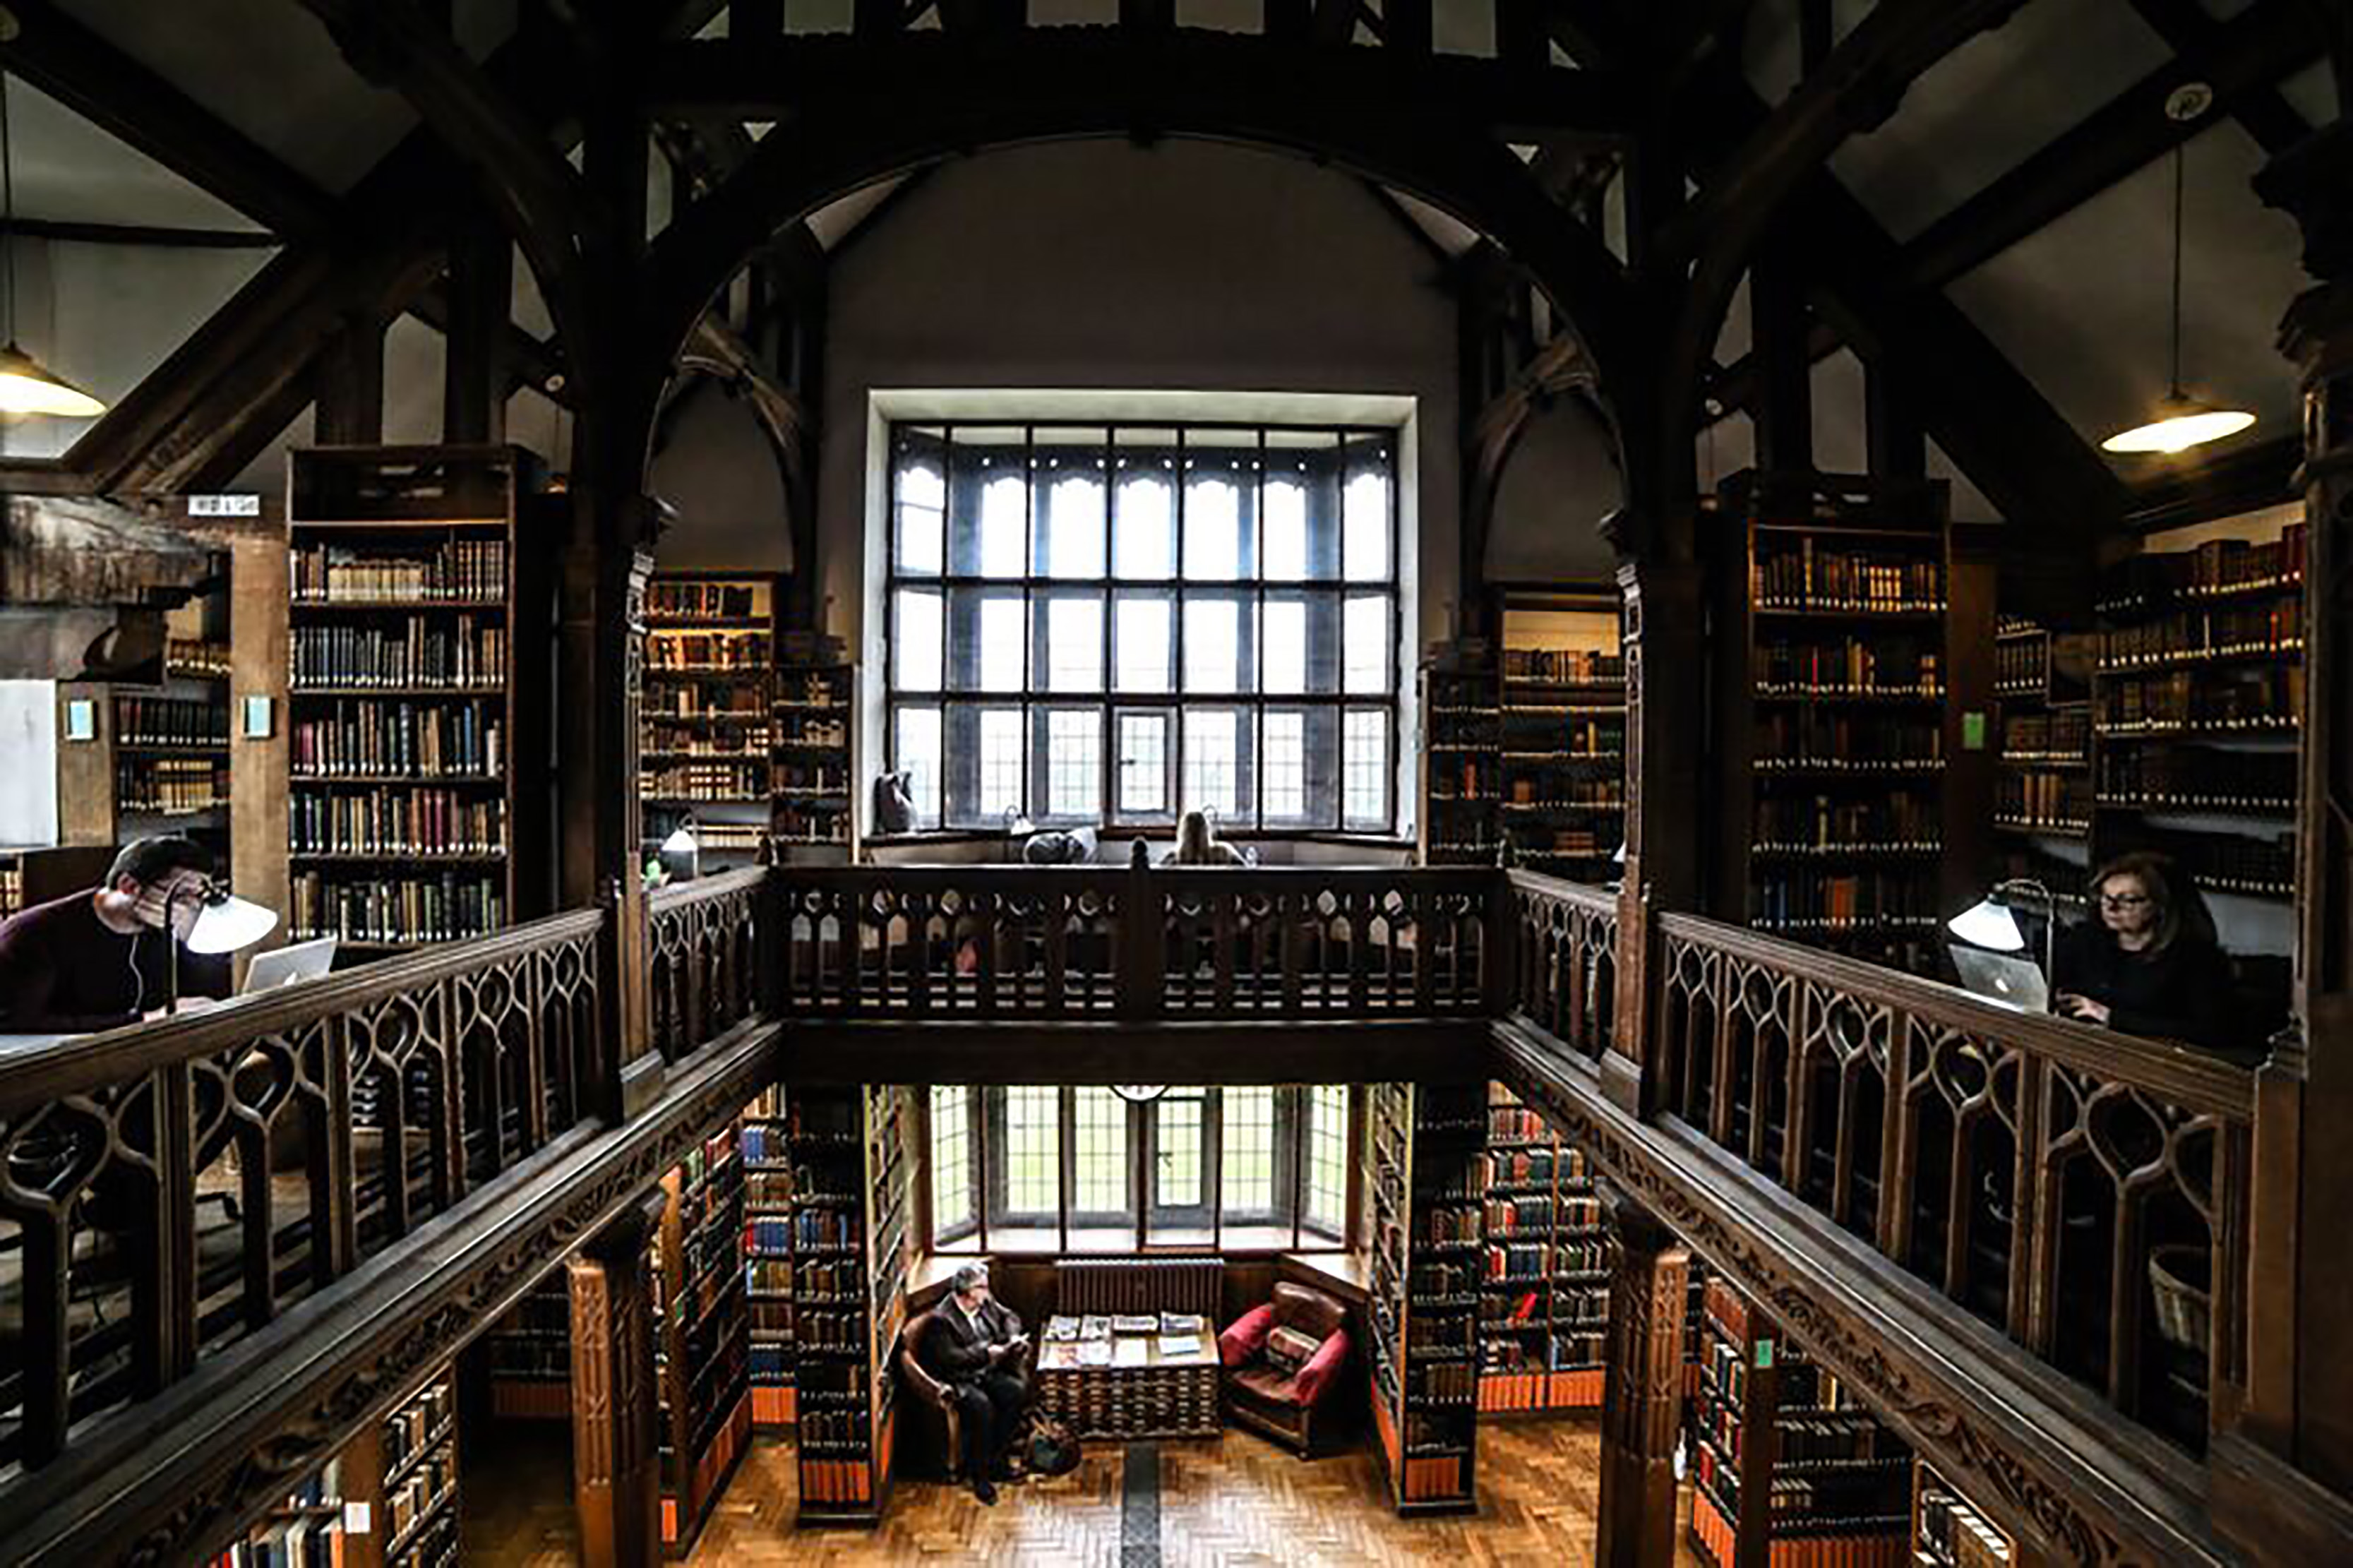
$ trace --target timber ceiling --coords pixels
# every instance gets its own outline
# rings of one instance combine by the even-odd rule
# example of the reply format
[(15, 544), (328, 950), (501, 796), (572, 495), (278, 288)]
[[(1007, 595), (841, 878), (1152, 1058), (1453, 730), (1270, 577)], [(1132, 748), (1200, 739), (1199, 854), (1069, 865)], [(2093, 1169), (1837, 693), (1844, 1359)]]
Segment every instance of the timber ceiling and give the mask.
[[(1882, 126), (1838, 147), (1828, 171), (1884, 234), (1912, 283), (1941, 293), (2088, 446), (2145, 408), (2163, 390), (2171, 140), (2148, 120), (2169, 79), (2221, 79), (2230, 94), (2187, 140), (2186, 366), (2196, 387), (2255, 408), (2263, 421), (2243, 445), (2292, 433), (2294, 379), (2271, 344), (2277, 316), (2301, 285), (2294, 226), (2256, 201), (2248, 182), (2271, 150), (2339, 112), (2317, 43), (2283, 23), (2301, 0), (2034, 0), (1928, 68)], [(23, 79), (12, 83), (20, 212), (29, 221), (25, 304), (26, 342), (112, 397), (129, 391), (271, 257), (269, 202), (205, 186)], [(299, 0), (22, 0), (30, 17), (60, 15), (171, 87), (283, 177), (297, 205), (325, 206), (350, 195), (418, 125), (404, 98), (364, 81)], [(1871, 7), (1862, 0), (1692, 1), (1694, 13), (1746, 13), (1736, 69), (1766, 107), (1788, 98), (1809, 56), (1844, 37)], [(1861, 464), (1862, 373), (1826, 326), (1817, 330), (1818, 458), (1829, 468)], [(411, 317), (395, 328), (388, 349), (389, 425), (427, 434), (439, 379), (438, 331)], [(1743, 289), (1715, 353), (1733, 412), (1714, 432), (1702, 469), (1727, 470), (1746, 460), (1748, 434), (1739, 389), (1748, 336)], [(1431, 38), (1440, 53), (1493, 54), (1502, 0), (1436, 0)], [(516, 32), (518, 0), (444, 0), (464, 52), (483, 63)], [(814, 250), (829, 253), (889, 205), (890, 186), (874, 186), (811, 218)], [(1172, 0), (1176, 25), (1255, 31), (1262, 0)], [(1613, 0), (1529, 0), (1546, 9), (1556, 64)], [(1113, 22), (1121, 0), (1029, 0), (1031, 25)], [(787, 0), (788, 31), (847, 30), (855, 0)], [(1461, 256), (1475, 237), (1440, 213), (1403, 199), (1396, 209), (1449, 255)], [(8, 432), (9, 454), (63, 453), (79, 430), (58, 421), (55, 430)], [(526, 268), (518, 267), (514, 317), (522, 331), (543, 339), (550, 327)], [(771, 129), (700, 126), (702, 153), (726, 158)], [(553, 405), (524, 391), (514, 428), (527, 441), (552, 434)], [(107, 290), (152, 291), (168, 276), (169, 302), (109, 313)], [(705, 37), (724, 33), (720, 5), (682, 6)], [(1622, 255), (1623, 203), (1612, 189), (1604, 226)], [(292, 416), (282, 440), (306, 436), (308, 414)], [(1382, 0), (1366, 0), (1365, 41)]]

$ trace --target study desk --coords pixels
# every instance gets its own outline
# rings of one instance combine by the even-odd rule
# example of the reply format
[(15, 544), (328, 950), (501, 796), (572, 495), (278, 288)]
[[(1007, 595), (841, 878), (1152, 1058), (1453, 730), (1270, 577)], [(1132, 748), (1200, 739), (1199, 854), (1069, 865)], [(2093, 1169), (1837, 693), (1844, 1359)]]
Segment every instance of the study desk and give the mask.
[[(1114, 1335), (1109, 1342), (1053, 1338), (1061, 1324), (1076, 1324), (1079, 1320), (1060, 1317), (1050, 1321), (1037, 1363), (1039, 1408), (1066, 1423), (1079, 1437), (1119, 1440), (1212, 1438), (1219, 1435), (1219, 1358), (1215, 1323), (1207, 1322), (1192, 1335), (1193, 1350), (1166, 1352), (1160, 1333)], [(1088, 1364), (1084, 1346), (1091, 1342), (1110, 1346), (1110, 1363)]]

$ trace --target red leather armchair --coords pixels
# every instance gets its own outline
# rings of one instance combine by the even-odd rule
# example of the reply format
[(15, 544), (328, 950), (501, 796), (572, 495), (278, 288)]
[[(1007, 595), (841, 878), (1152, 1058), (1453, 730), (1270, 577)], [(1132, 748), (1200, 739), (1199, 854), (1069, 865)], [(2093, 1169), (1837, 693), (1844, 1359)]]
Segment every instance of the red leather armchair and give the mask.
[[(1230, 1419), (1259, 1431), (1305, 1457), (1313, 1450), (1315, 1413), (1335, 1387), (1350, 1350), (1345, 1308), (1336, 1298), (1298, 1284), (1284, 1282), (1275, 1285), (1272, 1302), (1250, 1311), (1224, 1331), (1219, 1339), (1226, 1411)], [(1287, 1331), (1283, 1343), (1298, 1343), (1297, 1335), (1316, 1342), (1313, 1353), (1293, 1369), (1269, 1356), (1270, 1343), (1280, 1331)]]

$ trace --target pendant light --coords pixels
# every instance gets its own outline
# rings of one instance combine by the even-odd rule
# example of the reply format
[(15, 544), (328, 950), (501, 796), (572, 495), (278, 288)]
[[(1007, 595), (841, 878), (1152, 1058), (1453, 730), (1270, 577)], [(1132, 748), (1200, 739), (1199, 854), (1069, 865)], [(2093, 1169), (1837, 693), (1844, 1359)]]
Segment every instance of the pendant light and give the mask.
[[(2183, 220), (2186, 142), (2177, 142), (2175, 153), (2170, 316), (2170, 377), (2168, 395), (2158, 404), (2150, 420), (2112, 436), (2102, 443), (2103, 451), (2123, 454), (2174, 454), (2240, 432), (2255, 423), (2256, 415), (2245, 410), (2219, 407), (2185, 395), (2180, 373)], [(2179, 123), (2200, 117), (2212, 105), (2211, 90), (2195, 82), (2178, 89), (2166, 104), (2167, 114)]]
[(5, 324), (5, 344), (0, 347), (0, 413), (91, 417), (105, 413), (107, 405), (44, 367), (19, 345), (16, 332), (16, 229), (13, 191), (13, 148), (10, 142), (7, 100), (7, 72), (0, 68), (0, 222), (5, 222), (5, 231), (0, 231), (0, 245), (5, 247), (5, 267), (0, 267), (0, 324)]

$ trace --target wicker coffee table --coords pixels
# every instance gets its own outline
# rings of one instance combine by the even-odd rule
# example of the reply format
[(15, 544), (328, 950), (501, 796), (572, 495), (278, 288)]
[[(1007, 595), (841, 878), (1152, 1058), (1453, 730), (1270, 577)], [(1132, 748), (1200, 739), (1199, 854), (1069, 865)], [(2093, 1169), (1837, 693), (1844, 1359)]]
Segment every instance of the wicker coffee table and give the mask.
[(1113, 1364), (1084, 1364), (1082, 1341), (1053, 1338), (1061, 1324), (1078, 1321), (1057, 1318), (1049, 1325), (1049, 1338), (1039, 1347), (1038, 1407), (1067, 1424), (1079, 1437), (1126, 1440), (1214, 1437), (1219, 1434), (1219, 1358), (1215, 1334), (1206, 1328), (1193, 1336), (1196, 1349), (1166, 1352), (1160, 1334), (1115, 1335), (1107, 1342), (1112, 1346)]

